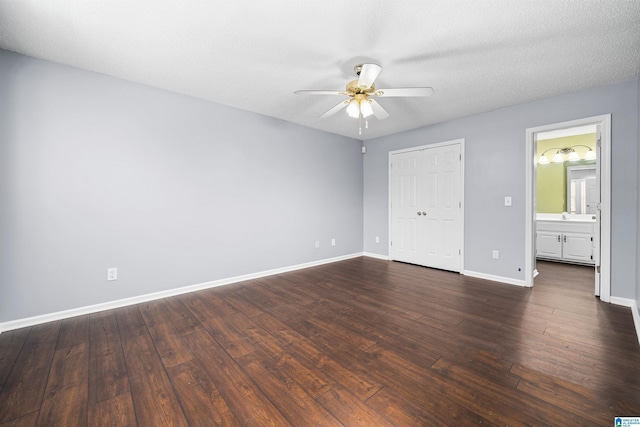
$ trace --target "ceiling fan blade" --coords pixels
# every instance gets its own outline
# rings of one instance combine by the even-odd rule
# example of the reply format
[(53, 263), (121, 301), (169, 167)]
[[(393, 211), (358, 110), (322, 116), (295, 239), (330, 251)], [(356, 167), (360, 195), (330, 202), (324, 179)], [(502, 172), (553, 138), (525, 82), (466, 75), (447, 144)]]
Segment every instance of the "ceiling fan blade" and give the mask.
[(358, 87), (368, 88), (372, 86), (375, 80), (381, 71), (381, 66), (374, 64), (363, 64), (361, 69), (359, 78), (358, 83)]
[(417, 87), (413, 88), (404, 88), (382, 89), (376, 89), (375, 95), (381, 97), (423, 97), (432, 95), (434, 91), (432, 87)]
[(333, 115), (344, 108), (349, 104), (349, 100), (345, 100), (340, 103), (329, 110), (320, 116), (318, 117), (321, 119), (329, 117)]
[(381, 120), (385, 119), (389, 117), (389, 114), (384, 109), (377, 101), (373, 99), (368, 99), (370, 100), (372, 109), (374, 114), (377, 119)]
[(294, 94), (311, 95), (348, 95), (347, 93), (343, 91), (333, 90), (298, 90), (294, 92)]

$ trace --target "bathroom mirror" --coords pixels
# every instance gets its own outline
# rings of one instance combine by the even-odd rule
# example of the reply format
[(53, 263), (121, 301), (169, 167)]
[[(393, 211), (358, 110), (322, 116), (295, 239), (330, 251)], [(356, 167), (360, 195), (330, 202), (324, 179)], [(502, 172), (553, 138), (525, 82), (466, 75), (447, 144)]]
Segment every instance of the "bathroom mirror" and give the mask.
[(596, 214), (596, 209), (597, 191), (596, 170), (595, 165), (583, 165), (579, 166), (567, 166), (567, 212), (573, 214)]
[[(589, 200), (595, 195), (596, 177), (596, 161), (585, 158), (588, 150), (596, 151), (596, 135), (593, 130), (589, 133), (558, 136), (555, 132), (539, 135), (536, 144), (537, 159), (544, 155), (548, 157), (548, 162), (542, 164), (538, 159), (536, 170), (536, 212), (559, 214), (566, 212), (572, 214), (595, 214), (596, 205)], [(572, 146), (578, 155), (579, 159), (571, 159), (570, 150)], [(559, 162), (555, 159), (555, 154), (563, 154)], [(566, 152), (560, 149), (567, 147)]]

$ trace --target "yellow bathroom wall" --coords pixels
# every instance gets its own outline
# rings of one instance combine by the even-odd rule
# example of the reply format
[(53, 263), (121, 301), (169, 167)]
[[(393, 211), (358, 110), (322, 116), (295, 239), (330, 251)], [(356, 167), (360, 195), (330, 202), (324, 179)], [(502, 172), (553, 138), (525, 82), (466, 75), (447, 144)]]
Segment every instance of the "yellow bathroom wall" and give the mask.
[[(536, 173), (536, 204), (538, 213), (561, 213), (567, 211), (567, 198), (566, 167), (575, 165), (590, 164), (595, 163), (586, 161), (570, 162), (566, 161), (563, 163), (550, 163), (546, 165), (537, 164)], [(595, 133), (543, 140), (537, 142), (537, 159), (547, 150), (546, 157), (551, 161), (553, 156), (557, 150), (549, 150), (552, 148), (565, 148), (579, 144), (588, 146), (595, 151), (596, 147), (596, 137)], [(582, 159), (588, 150), (584, 147), (576, 147), (575, 150)]]

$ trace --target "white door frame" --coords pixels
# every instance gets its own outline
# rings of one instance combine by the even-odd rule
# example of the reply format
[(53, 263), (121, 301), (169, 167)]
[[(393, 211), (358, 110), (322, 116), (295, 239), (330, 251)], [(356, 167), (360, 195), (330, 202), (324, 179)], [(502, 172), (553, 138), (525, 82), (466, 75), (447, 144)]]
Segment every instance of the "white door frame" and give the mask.
[(564, 122), (535, 127), (526, 129), (526, 163), (525, 172), (526, 176), (525, 219), (525, 285), (529, 287), (533, 286), (535, 274), (537, 273), (534, 268), (535, 264), (535, 206), (533, 202), (535, 191), (536, 150), (535, 135), (538, 133), (588, 125), (600, 125), (601, 133), (601, 141), (599, 162), (600, 168), (600, 196), (601, 202), (600, 229), (600, 300), (610, 303), (611, 257), (611, 114), (602, 115)]
[(432, 148), (436, 148), (451, 145), (460, 145), (461, 161), (460, 167), (461, 171), (460, 182), (460, 201), (461, 205), (460, 220), (460, 268), (459, 273), (465, 272), (464, 263), (464, 222), (465, 200), (464, 196), (465, 154), (465, 139), (462, 138), (453, 140), (413, 147), (391, 151), (388, 154), (388, 253), (391, 260), (391, 242), (393, 234), (392, 223), (393, 223), (392, 212), (392, 172), (391, 170), (392, 156), (398, 154)]

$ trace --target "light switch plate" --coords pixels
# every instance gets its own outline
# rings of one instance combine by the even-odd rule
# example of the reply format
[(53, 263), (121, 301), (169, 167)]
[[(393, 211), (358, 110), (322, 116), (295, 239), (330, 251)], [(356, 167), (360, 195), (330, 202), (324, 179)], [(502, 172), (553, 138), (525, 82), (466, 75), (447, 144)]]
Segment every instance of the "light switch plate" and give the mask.
[(512, 198), (510, 196), (506, 196), (504, 199), (504, 205), (507, 206), (512, 206)]

